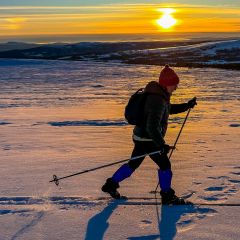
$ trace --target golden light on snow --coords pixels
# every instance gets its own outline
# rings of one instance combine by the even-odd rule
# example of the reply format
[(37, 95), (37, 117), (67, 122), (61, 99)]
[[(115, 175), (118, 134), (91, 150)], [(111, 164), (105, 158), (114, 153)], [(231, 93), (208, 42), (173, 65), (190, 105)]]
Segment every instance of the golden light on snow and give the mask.
[(175, 12), (176, 12), (176, 10), (172, 8), (161, 8), (157, 10), (163, 13), (163, 14), (160, 18), (156, 20), (157, 24), (162, 28), (168, 30), (170, 29), (177, 24), (177, 19), (174, 18), (172, 14)]

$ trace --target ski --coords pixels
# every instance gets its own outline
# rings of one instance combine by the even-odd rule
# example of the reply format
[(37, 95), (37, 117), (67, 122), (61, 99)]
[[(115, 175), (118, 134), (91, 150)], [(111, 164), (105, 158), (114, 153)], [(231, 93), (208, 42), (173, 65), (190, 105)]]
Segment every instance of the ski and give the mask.
[[(147, 197), (143, 196), (133, 197), (127, 197), (123, 196), (119, 199), (114, 199), (110, 197), (101, 197), (93, 198), (95, 197), (67, 196), (69, 197), (63, 196), (41, 197), (38, 198), (27, 196), (24, 197), (20, 196), (15, 197), (0, 197), (0, 206), (3, 205), (39, 205), (49, 203), (47, 204), (66, 205), (100, 205), (104, 204), (113, 203), (119, 205), (161, 205), (161, 197), (154, 198), (156, 197)], [(213, 202), (194, 202), (191, 204), (177, 205), (180, 206), (192, 207), (209, 206), (209, 207), (214, 206), (239, 207), (240, 203), (229, 203), (217, 202), (211, 201)], [(164, 206), (178, 206), (176, 205), (163, 205)]]
[[(122, 196), (118, 199), (114, 199), (111, 197), (101, 197), (96, 199), (96, 201), (112, 201), (119, 201), (119, 205), (156, 205), (175, 206), (230, 206), (235, 207), (240, 206), (240, 203), (224, 203), (204, 202), (192, 202), (187, 200), (188, 197), (183, 196), (182, 198), (185, 200), (185, 204), (162, 204), (161, 202), (161, 198), (147, 197), (130, 197)], [(126, 201), (121, 201), (121, 200), (125, 200)]]
[(120, 202), (119, 205), (143, 205), (154, 206), (158, 205), (165, 206), (181, 206), (192, 207), (209, 206), (224, 206), (235, 207), (239, 207), (240, 205), (240, 204), (230, 203), (197, 203), (191, 202), (183, 204), (163, 204), (160, 202), (146, 202), (132, 201), (128, 201), (126, 202)]
[[(119, 205), (154, 205), (173, 206), (222, 206), (239, 207), (240, 205), (240, 203), (224, 203), (204, 202), (194, 202), (188, 201), (184, 198), (185, 202), (186, 200), (185, 204), (162, 204), (161, 202), (161, 198), (141, 197), (128, 197), (124, 196), (119, 199), (114, 199), (110, 197), (105, 197), (97, 198), (96, 201), (112, 201), (119, 201)], [(126, 201), (121, 201), (124, 200)]]

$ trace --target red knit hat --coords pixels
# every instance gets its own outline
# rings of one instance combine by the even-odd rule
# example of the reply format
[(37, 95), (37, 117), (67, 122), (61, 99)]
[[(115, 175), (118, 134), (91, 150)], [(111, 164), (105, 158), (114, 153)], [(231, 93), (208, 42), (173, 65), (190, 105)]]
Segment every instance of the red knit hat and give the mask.
[(162, 71), (160, 73), (159, 79), (159, 83), (160, 85), (165, 87), (168, 86), (173, 86), (179, 84), (179, 78), (178, 76), (173, 69), (170, 68), (169, 65), (166, 65)]

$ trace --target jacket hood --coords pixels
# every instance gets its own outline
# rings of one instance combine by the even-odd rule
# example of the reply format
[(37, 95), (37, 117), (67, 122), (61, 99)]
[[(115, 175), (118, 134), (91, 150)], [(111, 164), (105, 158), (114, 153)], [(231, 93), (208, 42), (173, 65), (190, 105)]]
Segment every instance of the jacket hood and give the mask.
[(148, 83), (145, 88), (145, 92), (151, 94), (155, 94), (160, 95), (165, 98), (165, 99), (169, 101), (170, 99), (170, 95), (167, 91), (167, 90), (162, 87), (159, 83), (155, 81), (152, 81)]

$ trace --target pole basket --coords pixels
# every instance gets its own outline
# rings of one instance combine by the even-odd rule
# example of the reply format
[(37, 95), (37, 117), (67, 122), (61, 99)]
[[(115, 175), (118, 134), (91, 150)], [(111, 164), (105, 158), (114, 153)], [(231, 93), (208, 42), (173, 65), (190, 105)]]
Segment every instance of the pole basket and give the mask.
[(55, 175), (53, 175), (53, 180), (50, 182), (54, 182), (56, 185), (57, 187), (59, 184), (59, 180), (57, 176)]

